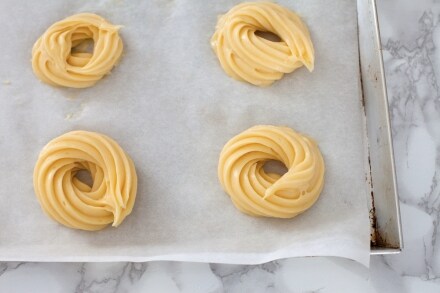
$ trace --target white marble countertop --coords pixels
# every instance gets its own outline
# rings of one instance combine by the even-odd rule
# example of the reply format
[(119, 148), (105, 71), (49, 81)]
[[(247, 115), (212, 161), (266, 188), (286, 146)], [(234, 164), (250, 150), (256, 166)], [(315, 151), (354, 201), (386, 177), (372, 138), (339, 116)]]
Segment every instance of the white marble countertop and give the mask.
[(209, 292), (425, 292), (440, 292), (440, 254), (437, 233), (440, 221), (440, 53), (440, 4), (439, 0), (377, 0), (379, 13), (393, 132), (405, 249), (400, 255), (372, 257), (370, 270), (350, 260), (331, 258), (304, 258), (283, 260), (256, 266), (225, 265), (169, 262), (134, 263), (0, 263), (0, 292)]

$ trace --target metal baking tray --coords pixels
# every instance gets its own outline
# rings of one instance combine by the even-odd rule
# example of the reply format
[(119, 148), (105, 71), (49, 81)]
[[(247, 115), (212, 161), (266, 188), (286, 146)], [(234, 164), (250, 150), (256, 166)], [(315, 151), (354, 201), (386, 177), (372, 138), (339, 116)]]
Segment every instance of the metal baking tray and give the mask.
[(403, 247), (403, 243), (395, 171), (392, 141), (385, 76), (384, 72), (379, 28), (376, 4), (376, 0), (357, 0), (358, 14), (358, 28), (360, 65), (362, 90), (362, 103), (365, 113), (366, 143), (366, 176), (369, 199), (369, 204), (371, 227), (371, 255), (399, 253)]

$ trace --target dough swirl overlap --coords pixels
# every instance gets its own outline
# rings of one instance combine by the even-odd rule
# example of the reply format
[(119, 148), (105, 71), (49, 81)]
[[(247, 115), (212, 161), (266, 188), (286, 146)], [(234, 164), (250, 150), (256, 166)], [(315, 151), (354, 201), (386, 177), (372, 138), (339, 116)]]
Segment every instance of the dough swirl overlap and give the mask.
[[(112, 223), (116, 228), (131, 212), (135, 201), (137, 189), (137, 176), (133, 162), (120, 146), (112, 139), (102, 134), (84, 131), (72, 131), (55, 138), (46, 145), (41, 152), (34, 169), (33, 183), (35, 192), (41, 206), (47, 215), (67, 227), (91, 231), (101, 229)], [(81, 170), (89, 171), (92, 181), (91, 187), (77, 178), (77, 174)]]
[[(283, 218), (291, 218), (303, 212), (312, 206), (318, 198), (323, 188), (325, 168), (323, 159), (320, 150), (313, 140), (296, 132), (291, 128), (266, 125), (253, 127), (232, 138), (224, 147), (220, 156), (218, 168), (218, 176), (223, 189), (228, 193), (235, 206), (244, 213), (254, 216), (259, 216)], [(266, 173), (263, 167), (268, 160), (274, 160), (282, 162), (289, 170), (283, 175), (272, 173)]]

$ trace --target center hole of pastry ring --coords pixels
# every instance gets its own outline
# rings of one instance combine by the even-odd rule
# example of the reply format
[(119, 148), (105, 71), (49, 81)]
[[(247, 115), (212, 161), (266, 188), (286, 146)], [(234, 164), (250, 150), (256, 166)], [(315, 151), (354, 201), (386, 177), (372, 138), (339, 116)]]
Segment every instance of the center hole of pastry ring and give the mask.
[(92, 55), (94, 51), (94, 42), (93, 38), (85, 38), (83, 39), (77, 40), (73, 42), (72, 41), (71, 53), (72, 55), (84, 53)]
[(93, 185), (93, 179), (91, 173), (88, 169), (81, 169), (76, 172), (75, 176), (78, 180), (87, 185), (90, 187), (94, 186)]
[(280, 161), (274, 160), (269, 160), (265, 162), (263, 166), (263, 169), (266, 174), (271, 174), (269, 173), (276, 174), (277, 174), (281, 176), (287, 173), (288, 169), (284, 163)]
[(259, 30), (255, 31), (255, 35), (262, 38), (272, 42), (282, 42), (282, 39), (276, 34), (268, 31), (264, 31)]

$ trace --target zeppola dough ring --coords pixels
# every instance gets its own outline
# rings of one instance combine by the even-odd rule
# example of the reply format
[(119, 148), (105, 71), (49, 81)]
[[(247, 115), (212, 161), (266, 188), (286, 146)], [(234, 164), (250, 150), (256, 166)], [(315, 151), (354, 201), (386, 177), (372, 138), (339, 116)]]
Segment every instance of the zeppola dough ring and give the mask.
[[(268, 126), (255, 126), (241, 133), (233, 138), (224, 146), (219, 159), (218, 174), (220, 182), (224, 190), (228, 193), (236, 207), (243, 212), (249, 215), (282, 218), (291, 218), (303, 212), (312, 206), (318, 198), (323, 188), (325, 167), (321, 152), (313, 140), (296, 132), (292, 129), (286, 127)], [(273, 173), (266, 173), (263, 167), (268, 160), (275, 160), (284, 163), (288, 170), (283, 176)]]
[[(245, 81), (258, 86), (267, 86), (280, 79), (285, 73), (289, 73), (304, 65), (312, 72), (314, 65), (314, 50), (307, 27), (295, 13), (279, 5), (268, 2), (250, 2), (237, 5), (224, 15), (219, 18), (215, 32), (211, 39), (211, 45), (217, 55), (221, 65), (228, 75), (238, 80)], [(260, 36), (259, 33), (271, 33), (279, 37), (279, 42), (271, 41)]]
[[(44, 212), (53, 219), (66, 226), (72, 228), (92, 231), (101, 229), (112, 223), (116, 228), (132, 210), (135, 201), (137, 189), (137, 177), (134, 165), (131, 159), (113, 139), (98, 133), (83, 131), (73, 131), (55, 138), (44, 147), (40, 154), (34, 170), (33, 181), (35, 193)], [(93, 182), (90, 186), (78, 179), (76, 174), (81, 170), (87, 170), (90, 174)]]
[[(112, 69), (118, 61), (121, 56), (123, 48), (123, 44), (118, 32), (120, 26), (112, 25), (103, 18), (95, 14), (87, 13), (82, 13), (71, 16), (52, 25), (46, 31), (37, 41), (34, 45), (32, 51), (32, 67), (37, 77), (48, 84), (76, 88), (83, 88), (92, 86)], [(94, 40), (93, 53), (77, 51), (85, 41), (90, 39)]]

